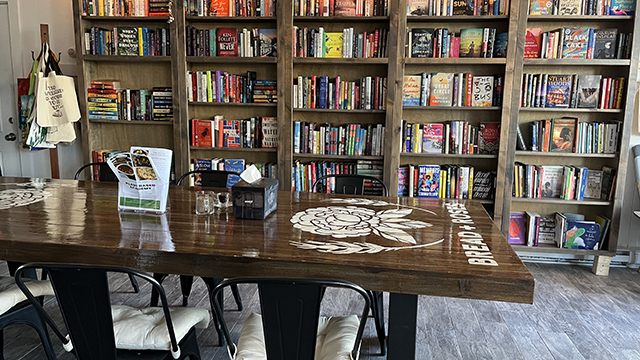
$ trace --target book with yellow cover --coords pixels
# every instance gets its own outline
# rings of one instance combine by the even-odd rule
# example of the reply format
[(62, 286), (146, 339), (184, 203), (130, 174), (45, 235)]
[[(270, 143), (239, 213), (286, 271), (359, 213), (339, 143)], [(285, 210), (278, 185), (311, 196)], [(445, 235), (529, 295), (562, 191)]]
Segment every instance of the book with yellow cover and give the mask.
[(323, 47), (323, 57), (328, 58), (343, 58), (343, 33), (331, 32), (326, 32)]

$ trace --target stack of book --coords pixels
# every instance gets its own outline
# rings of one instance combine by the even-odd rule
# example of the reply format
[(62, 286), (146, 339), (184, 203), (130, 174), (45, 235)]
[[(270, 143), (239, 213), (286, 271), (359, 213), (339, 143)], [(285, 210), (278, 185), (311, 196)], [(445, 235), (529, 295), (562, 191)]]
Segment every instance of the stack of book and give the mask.
[(152, 112), (152, 120), (171, 120), (173, 117), (173, 106), (172, 87), (154, 87), (152, 90), (152, 104), (151, 108)]
[(253, 1), (255, 2), (248, 1), (222, 0), (185, 0), (185, 8), (187, 16), (206, 16), (229, 17), (255, 17), (276, 16), (276, 0)]
[(387, 77), (373, 77), (369, 76), (356, 81), (344, 81), (339, 76), (332, 80), (327, 76), (300, 76), (294, 80), (293, 89), (294, 100), (293, 102), (294, 108), (303, 109), (344, 109), (385, 110), (386, 104)]
[[(335, 193), (335, 179), (331, 179), (324, 181), (314, 189), (312, 188), (315, 181), (325, 175), (340, 174), (351, 174), (372, 176), (381, 179), (383, 172), (383, 165), (382, 161), (378, 161), (358, 160), (356, 163), (352, 162), (338, 162), (316, 161), (305, 163), (296, 160), (292, 169), (292, 191), (301, 191), (320, 192)], [(367, 180), (364, 184), (364, 195), (381, 195), (383, 190), (382, 185)]]
[(401, 151), (405, 153), (459, 154), (497, 154), (499, 149), (500, 123), (480, 123), (479, 127), (470, 125), (468, 121), (452, 121), (446, 124), (438, 123), (417, 124), (409, 123), (403, 119), (402, 125), (404, 142), (401, 145)]
[(520, 94), (520, 107), (551, 108), (576, 108), (621, 109), (624, 91), (625, 78), (604, 78), (600, 75), (567, 75), (545, 74), (523, 74), (523, 83)]
[(84, 16), (129, 16), (138, 17), (147, 16), (156, 16), (169, 17), (169, 0), (82, 0), (82, 11)]
[[(196, 158), (191, 160), (190, 166), (190, 170), (215, 170), (235, 172), (235, 173), (239, 174), (243, 172), (247, 166), (254, 165), (260, 172), (262, 177), (272, 178), (276, 178), (277, 174), (277, 165), (273, 163), (260, 163), (246, 164), (245, 159), (228, 159), (216, 158), (210, 159)], [(228, 189), (240, 180), (240, 177), (235, 175), (228, 176), (227, 185)], [(199, 176), (192, 176), (190, 179), (190, 186), (201, 186), (201, 180)]]
[(344, 17), (367, 16), (389, 16), (388, 0), (347, 0), (341, 1), (319, 0), (294, 0), (293, 4), (294, 8), (294, 16), (337, 16)]
[(224, 71), (213, 70), (215, 71), (187, 71), (187, 89), (192, 89), (188, 92), (188, 100), (191, 102), (210, 102), (233, 103), (277, 103), (277, 82), (270, 80), (256, 80), (257, 75), (255, 71), (248, 71), (246, 76), (240, 75), (230, 74)]
[(474, 16), (497, 15), (509, 15), (509, 0), (465, 0), (461, 1), (449, 0), (407, 0), (407, 16)]
[(470, 73), (435, 73), (429, 74), (423, 73), (419, 75), (405, 75), (403, 87), (403, 106), (431, 106), (464, 107), (482, 107), (501, 106), (503, 90), (503, 75), (487, 76), (474, 76)]
[(187, 56), (211, 56), (234, 57), (277, 57), (277, 33), (276, 29), (262, 29), (254, 28), (249, 30), (245, 28), (241, 30), (234, 28), (200, 29), (190, 26), (186, 26), (186, 52)]
[(148, 16), (166, 16), (166, 17), (170, 16), (171, 12), (172, 0), (148, 0)]
[(374, 125), (348, 124), (343, 125), (321, 124), (301, 122), (296, 121), (294, 124), (294, 135), (293, 150), (296, 154), (301, 153), (356, 156), (365, 155), (381, 156), (384, 148), (384, 126), (381, 124)]
[(529, 14), (532, 15), (606, 15), (622, 15), (633, 16), (635, 11), (635, 0), (581, 0), (577, 1), (573, 0), (531, 0)]
[(152, 28), (118, 26), (111, 29), (107, 29), (96, 27), (92, 27), (84, 33), (85, 47), (85, 54), (96, 55), (149, 56), (170, 56), (170, 42), (169, 29), (165, 28), (151, 29)]
[(340, 32), (325, 32), (323, 27), (307, 29), (307, 27), (301, 28), (294, 26), (293, 49), (293, 57), (341, 58), (387, 58), (387, 37), (388, 31), (385, 29), (376, 29), (372, 32), (354, 33), (354, 28), (347, 28)]
[(505, 58), (508, 38), (508, 32), (496, 33), (496, 28), (471, 29), (462, 29), (458, 35), (445, 28), (434, 29), (432, 28), (413, 28), (407, 31), (405, 50), (405, 56), (409, 58), (461, 58), (465, 57), (472, 58)]
[(495, 172), (475, 171), (474, 166), (444, 165), (408, 165), (410, 166), (400, 167), (398, 172), (399, 178), (398, 196), (423, 197), (449, 199), (482, 199), (486, 200), (493, 199), (495, 192)]
[(91, 81), (91, 87), (87, 90), (88, 96), (88, 107), (89, 119), (98, 119), (119, 120), (118, 112), (119, 113), (118, 93), (120, 86), (120, 81)]
[(566, 27), (544, 33), (542, 28), (527, 28), (524, 59), (630, 59), (631, 34), (623, 33), (618, 34), (618, 29), (613, 28), (607, 29), (597, 29), (586, 27)]
[(531, 165), (524, 163), (516, 162), (514, 171), (513, 196), (519, 198), (556, 198), (568, 200), (598, 199), (608, 201), (612, 199), (616, 180), (616, 170), (605, 166), (600, 170), (592, 170), (585, 167), (573, 166)]
[(207, 120), (191, 119), (191, 145), (198, 147), (219, 147), (242, 148), (276, 148), (278, 139), (277, 132), (277, 117), (256, 117), (248, 119), (238, 120), (224, 120), (222, 115), (216, 115), (213, 120)]
[(621, 122), (616, 120), (605, 122), (580, 122), (578, 118), (565, 117), (557, 119), (552, 119), (533, 121), (528, 127), (529, 131), (528, 142), (525, 142), (525, 139), (520, 128), (518, 128), (518, 141), (517, 145), (519, 150), (525, 150), (547, 152), (601, 153), (606, 154), (615, 154), (618, 150), (618, 140), (621, 128)]

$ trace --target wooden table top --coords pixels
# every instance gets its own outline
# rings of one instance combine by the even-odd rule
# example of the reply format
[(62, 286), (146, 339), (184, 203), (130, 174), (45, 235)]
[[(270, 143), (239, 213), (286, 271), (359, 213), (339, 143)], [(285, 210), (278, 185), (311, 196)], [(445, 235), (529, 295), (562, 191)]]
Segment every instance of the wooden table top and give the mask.
[(115, 183), (13, 178), (3, 177), (0, 181), (0, 257), (10, 261), (75, 263), (129, 267), (151, 272), (218, 277), (275, 277), (332, 279), (350, 281), (371, 290), (528, 303), (533, 301), (534, 279), (478, 202), (416, 198), (389, 198), (286, 192), (278, 192), (278, 209), (263, 221), (235, 219), (230, 211), (206, 216), (195, 215), (195, 190), (184, 187), (170, 187), (170, 210), (164, 216), (117, 212), (117, 187)]

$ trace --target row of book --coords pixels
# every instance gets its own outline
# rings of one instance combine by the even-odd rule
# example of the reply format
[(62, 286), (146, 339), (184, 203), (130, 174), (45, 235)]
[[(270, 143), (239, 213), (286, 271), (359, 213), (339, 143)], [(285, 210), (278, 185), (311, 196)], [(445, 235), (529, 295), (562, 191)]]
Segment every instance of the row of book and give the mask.
[(276, 0), (262, 0), (258, 1), (238, 0), (185, 0), (185, 11), (187, 16), (206, 16), (229, 17), (255, 17), (276, 16)]
[(163, 87), (155, 87), (151, 90), (143, 90), (121, 89), (118, 81), (97, 81), (91, 81), (91, 87), (87, 89), (88, 97), (88, 105), (89, 119), (124, 120), (168, 120), (173, 118), (173, 104), (172, 89)]
[(277, 57), (277, 33), (276, 29), (262, 29), (254, 28), (249, 30), (245, 28), (241, 30), (233, 28), (199, 29), (188, 25), (185, 30), (186, 42), (186, 52), (187, 56), (210, 56), (233, 57)]
[(399, 168), (398, 196), (421, 197), (448, 199), (468, 199), (489, 200), (494, 198), (495, 190), (495, 172), (490, 172), (475, 170), (473, 166), (445, 165), (409, 165)]
[(188, 98), (190, 102), (245, 103), (277, 103), (277, 82), (274, 80), (256, 80), (257, 75), (255, 71), (248, 71), (246, 75), (237, 75), (218, 70), (211, 71), (187, 71), (187, 80)]
[(475, 16), (498, 15), (509, 15), (509, 0), (407, 0), (407, 16)]
[(387, 78), (370, 76), (362, 78), (358, 81), (348, 81), (342, 80), (339, 76), (332, 80), (327, 76), (301, 76), (293, 80), (294, 109), (345, 109), (352, 110), (356, 109), (371, 110), (385, 110), (386, 104)]
[(168, 28), (162, 28), (154, 29), (143, 27), (131, 27), (119, 26), (112, 29), (108, 29), (97, 27), (92, 27), (84, 32), (85, 54), (94, 55), (111, 55), (134, 56), (170, 56), (170, 36)]
[(526, 34), (524, 59), (630, 59), (631, 41), (631, 34), (623, 33), (618, 34), (618, 30), (614, 28), (606, 29), (597, 29), (586, 27), (566, 27), (546, 32), (541, 28), (528, 28)]
[(409, 123), (404, 119), (402, 123), (403, 138), (405, 141), (401, 143), (401, 152), (408, 153), (455, 154), (497, 154), (499, 149), (500, 123), (480, 123), (480, 127), (471, 125), (466, 121), (452, 121), (449, 123), (431, 123), (421, 124)]
[[(273, 163), (257, 163), (247, 164), (245, 159), (232, 159), (214, 158), (210, 159), (196, 158), (191, 160), (190, 167), (190, 171), (199, 170), (215, 170), (228, 171), (240, 174), (245, 170), (247, 166), (254, 165), (260, 172), (262, 177), (271, 178), (277, 178), (277, 164)], [(227, 179), (227, 188), (231, 187), (239, 181), (240, 181), (240, 177), (236, 175), (230, 175)], [(189, 186), (202, 186), (200, 176), (191, 176), (189, 182)]]
[(339, 58), (387, 58), (387, 40), (388, 30), (380, 28), (370, 32), (354, 33), (354, 28), (346, 28), (341, 32), (326, 32), (322, 26), (317, 29), (312, 28), (293, 26), (293, 57)]
[(277, 148), (278, 138), (278, 134), (277, 130), (278, 126), (276, 117), (255, 117), (247, 119), (237, 120), (224, 120), (223, 115), (216, 115), (213, 120), (192, 119), (190, 122), (191, 128), (191, 145), (198, 147), (219, 147), (242, 148)]
[(462, 29), (458, 35), (445, 28), (413, 28), (407, 31), (405, 53), (406, 58), (505, 58), (508, 36), (507, 32), (497, 33), (496, 28)]
[(460, 107), (489, 107), (502, 105), (503, 81), (503, 75), (485, 76), (475, 76), (471, 73), (435, 73), (429, 74), (423, 73), (419, 75), (405, 75), (403, 87), (403, 106), (437, 106)]
[(151, 16), (169, 16), (170, 12), (170, 0), (82, 0), (82, 11), (84, 16), (130, 16), (134, 17)]
[(331, 16), (342, 17), (371, 16), (389, 16), (388, 0), (298, 0), (293, 0), (294, 16), (313, 16), (324, 17)]
[[(355, 162), (340, 162), (314, 161), (307, 163), (302, 163), (297, 159), (292, 166), (292, 191), (298, 191), (336, 193), (336, 185), (335, 178), (328, 179), (321, 182), (313, 189), (313, 184), (323, 176), (338, 174), (350, 174), (371, 176), (382, 179), (383, 171), (383, 161), (359, 160)], [(383, 195), (383, 186), (368, 179), (364, 183), (363, 195)]]
[(518, 128), (518, 150), (524, 150), (546, 152), (600, 153), (605, 154), (615, 154), (618, 150), (618, 140), (621, 129), (621, 122), (616, 120), (605, 122), (581, 122), (578, 118), (565, 117), (553, 119), (539, 120), (530, 123), (528, 127), (529, 131), (527, 143), (520, 128)]
[(520, 96), (520, 107), (547, 108), (577, 108), (620, 109), (622, 105), (622, 99), (624, 91), (625, 78), (604, 78), (600, 75), (567, 75), (545, 74), (524, 74)]
[(541, 245), (554, 246), (561, 248), (596, 250), (603, 249), (608, 235), (610, 224), (610, 219), (601, 215), (596, 216), (595, 221), (586, 221), (584, 214), (558, 213), (548, 217), (537, 213), (528, 211), (511, 213), (509, 229), (509, 243), (517, 245), (537, 246)]
[(370, 156), (378, 156), (382, 155), (384, 147), (385, 128), (380, 124), (369, 124), (365, 125), (357, 124), (350, 124), (338, 125), (309, 123), (296, 121), (294, 124), (294, 129), (293, 152), (296, 154), (303, 153), (327, 155)]
[(595, 15), (599, 16), (606, 15), (620, 15), (633, 16), (635, 12), (635, 0), (530, 0), (529, 15)]
[(585, 167), (573, 166), (532, 165), (516, 161), (514, 171), (513, 196), (519, 198), (558, 198), (566, 200), (598, 199), (608, 201), (612, 199), (616, 180), (616, 170), (603, 165), (602, 170), (593, 170)]

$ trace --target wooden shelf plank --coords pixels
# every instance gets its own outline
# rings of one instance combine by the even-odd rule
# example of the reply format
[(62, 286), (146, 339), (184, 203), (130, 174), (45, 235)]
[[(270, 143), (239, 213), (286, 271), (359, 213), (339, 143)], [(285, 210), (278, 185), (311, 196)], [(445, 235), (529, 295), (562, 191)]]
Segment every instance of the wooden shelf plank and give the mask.
[(407, 157), (427, 157), (431, 158), (433, 157), (456, 158), (464, 158), (485, 159), (496, 159), (498, 155), (484, 154), (454, 154), (432, 153), (409, 153), (401, 152), (400, 155)]
[(273, 57), (229, 57), (193, 56), (187, 56), (186, 58), (188, 63), (228, 63), (235, 64), (240, 63), (245, 64), (245, 63), (249, 64), (264, 63), (277, 64), (277, 58)]
[(403, 110), (446, 110), (469, 111), (497, 111), (501, 110), (501, 107), (464, 107), (442, 106), (403, 106)]
[(338, 155), (319, 154), (299, 153), (294, 153), (293, 156), (295, 158), (305, 158), (324, 159), (347, 160), (383, 160), (383, 156), (363, 156), (365, 155), (360, 156)]
[(558, 204), (573, 205), (599, 206), (607, 206), (611, 205), (612, 201), (607, 201), (594, 199), (578, 200), (565, 200), (557, 198), (524, 198), (512, 197), (512, 202), (540, 203)]
[(245, 148), (237, 147), (239, 148), (231, 147), (208, 147), (190, 146), (190, 150), (199, 150), (218, 151), (241, 152), (273, 152), (273, 153), (277, 152), (277, 148)]
[(534, 108), (520, 107), (519, 111), (536, 112), (569, 112), (592, 113), (621, 113), (623, 109), (596, 109), (574, 108)]
[(197, 106), (234, 106), (255, 107), (276, 107), (278, 103), (237, 103), (215, 102), (190, 102), (187, 104)]
[(363, 113), (367, 114), (376, 113), (385, 113), (385, 110), (374, 110), (352, 109), (321, 109), (313, 108), (315, 109), (299, 108), (294, 108), (293, 111), (296, 112), (310, 112), (333, 113)]
[(85, 61), (102, 62), (137, 62), (141, 63), (162, 62), (171, 62), (171, 56), (132, 56), (110, 55), (91, 55), (83, 54), (81, 58)]
[(151, 22), (166, 22), (169, 18), (166, 16), (86, 16), (82, 16), (82, 20), (97, 21), (130, 21)]
[(597, 250), (575, 249), (558, 248), (557, 246), (542, 244), (538, 246), (515, 245), (511, 244), (512, 248), (518, 253), (524, 253), (528, 252), (537, 253), (565, 254), (582, 255), (604, 255), (611, 256), (616, 253), (606, 250)]
[(564, 157), (587, 158), (613, 158), (617, 157), (617, 154), (591, 153), (570, 153), (552, 152), (530, 151), (523, 151), (519, 150), (515, 152), (517, 156), (535, 156), (558, 157)]
[(206, 16), (186, 16), (185, 19), (189, 22), (250, 22), (275, 22), (278, 18), (274, 16), (270, 17), (237, 17), (239, 16), (233, 17), (228, 17)]
[(611, 21), (628, 20), (632, 20), (634, 16), (619, 16), (609, 15), (605, 16), (589, 15), (569, 15), (571, 16), (563, 15), (530, 15), (527, 20), (531, 22), (539, 21), (540, 22), (560, 22), (583, 21), (587, 22), (596, 21)]
[(461, 22), (474, 22), (497, 21), (501, 21), (506, 20), (510, 17), (507, 15), (498, 15), (476, 16), (469, 16), (457, 15), (455, 16), (407, 16), (407, 22), (454, 22), (452, 21)]
[(533, 65), (544, 66), (548, 65), (561, 66), (577, 66), (575, 65), (584, 66), (628, 66), (632, 62), (628, 59), (524, 59), (524, 65)]
[(439, 64), (462, 65), (502, 65), (506, 64), (506, 58), (406, 58), (404, 63), (408, 65), (419, 64), (425, 64), (435, 65)]
[(342, 64), (347, 65), (351, 64), (356, 65), (379, 64), (388, 64), (388, 58), (325, 58), (303, 57), (294, 57), (293, 60), (294, 64)]
[(294, 16), (293, 18), (294, 22), (341, 22), (378, 22), (389, 21), (389, 16), (371, 16), (367, 17), (363, 16), (335, 16), (331, 17), (311, 16)]
[(89, 122), (96, 123), (104, 123), (124, 125), (162, 125), (173, 126), (173, 120), (155, 120), (147, 121), (133, 120), (129, 121), (125, 120), (120, 120), (98, 119), (89, 119)]

